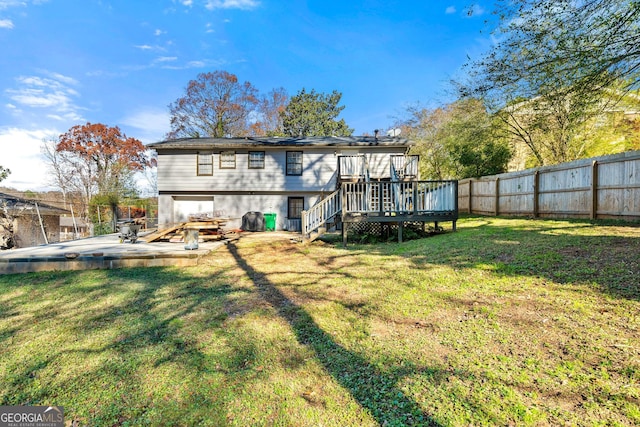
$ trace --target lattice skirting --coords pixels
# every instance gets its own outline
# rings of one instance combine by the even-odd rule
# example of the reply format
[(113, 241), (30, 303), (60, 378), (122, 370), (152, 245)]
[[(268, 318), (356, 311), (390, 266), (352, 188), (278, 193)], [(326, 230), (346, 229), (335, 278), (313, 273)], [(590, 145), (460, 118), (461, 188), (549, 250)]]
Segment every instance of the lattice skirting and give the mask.
[[(354, 223), (344, 223), (342, 227), (346, 227), (349, 234), (363, 234), (382, 235), (384, 233), (398, 233), (398, 223), (385, 223), (363, 222), (356, 222)], [(421, 222), (405, 222), (404, 225), (405, 229), (423, 230), (426, 231), (433, 225)]]

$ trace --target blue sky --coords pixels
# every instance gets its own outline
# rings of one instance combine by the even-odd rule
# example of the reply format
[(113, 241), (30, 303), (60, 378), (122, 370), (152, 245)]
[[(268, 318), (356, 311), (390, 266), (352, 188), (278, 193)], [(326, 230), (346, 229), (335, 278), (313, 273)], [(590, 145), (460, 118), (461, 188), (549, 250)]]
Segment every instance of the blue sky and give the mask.
[(49, 184), (40, 151), (43, 140), (55, 138), (75, 125), (90, 122), (120, 127), (127, 135), (148, 143), (161, 140), (169, 130), (168, 105), (182, 95), (188, 82), (202, 72), (225, 70), (254, 85), (262, 94), (281, 86), (292, 96), (303, 88), (323, 92), (342, 92), (343, 117), (358, 135), (389, 128), (407, 106), (417, 103), (430, 107), (449, 101), (447, 81), (458, 75), (467, 57), (475, 58), (490, 47), (491, 40), (484, 22), (489, 18), (488, 3), (476, 2), (473, 16), (467, 15), (468, 0), (290, 0), (160, 0), (151, 2), (131, 0), (68, 1), (58, 0), (0, 0), (0, 164), (13, 172), (1, 185), (23, 190), (44, 190)]

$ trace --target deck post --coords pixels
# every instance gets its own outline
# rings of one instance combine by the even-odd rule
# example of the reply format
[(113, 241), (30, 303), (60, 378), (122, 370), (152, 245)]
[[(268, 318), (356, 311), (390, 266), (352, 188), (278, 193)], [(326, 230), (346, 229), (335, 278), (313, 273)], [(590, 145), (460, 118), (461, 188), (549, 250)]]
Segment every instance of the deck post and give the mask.
[(412, 183), (412, 206), (413, 214), (415, 215), (417, 212), (418, 189), (416, 183)]
[(403, 242), (403, 230), (404, 224), (401, 220), (399, 223), (398, 221), (398, 242), (401, 243)]
[(343, 244), (345, 248), (347, 245), (348, 223), (345, 221), (346, 215), (346, 211), (348, 207), (347, 204), (347, 199), (346, 195), (347, 195), (346, 189), (344, 183), (341, 186), (341, 201), (342, 207), (341, 211), (342, 227), (342, 234)]
[(384, 204), (383, 189), (383, 185), (381, 181), (379, 181), (378, 184), (378, 196), (379, 210), (379, 214), (380, 216), (384, 216)]
[(346, 247), (347, 245), (348, 228), (348, 224), (350, 223), (343, 222), (342, 225), (342, 234), (343, 246)]
[(302, 210), (301, 227), (301, 229), (303, 240), (307, 238), (306, 232), (305, 231), (307, 228), (307, 222), (308, 220), (307, 215), (307, 211)]

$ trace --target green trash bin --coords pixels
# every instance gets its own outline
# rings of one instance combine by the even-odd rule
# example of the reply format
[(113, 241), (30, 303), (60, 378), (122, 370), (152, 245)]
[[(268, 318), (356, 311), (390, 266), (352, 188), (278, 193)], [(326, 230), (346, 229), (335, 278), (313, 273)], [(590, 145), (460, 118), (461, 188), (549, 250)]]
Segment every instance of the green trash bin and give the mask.
[(275, 231), (276, 227), (276, 213), (264, 213), (265, 225), (265, 230), (268, 231)]

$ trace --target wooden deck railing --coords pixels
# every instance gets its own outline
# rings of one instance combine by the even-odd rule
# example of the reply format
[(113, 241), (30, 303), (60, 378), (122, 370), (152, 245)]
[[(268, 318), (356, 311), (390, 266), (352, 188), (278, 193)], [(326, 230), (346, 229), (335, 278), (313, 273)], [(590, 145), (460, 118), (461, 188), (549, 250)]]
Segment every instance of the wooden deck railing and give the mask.
[(359, 183), (342, 183), (342, 194), (344, 214), (375, 214), (383, 215), (404, 214), (420, 214), (442, 212), (453, 212), (457, 210), (457, 181), (410, 181), (406, 182), (381, 182)]
[(341, 188), (316, 204), (308, 210), (302, 212), (302, 236), (307, 236), (321, 227), (337, 215), (342, 214), (342, 219), (346, 221), (346, 216), (353, 215), (373, 215), (372, 221), (381, 217), (397, 217), (402, 222), (402, 217), (429, 216), (438, 216), (444, 220), (457, 219), (457, 181), (418, 181), (396, 182), (343, 182)]
[(341, 180), (348, 179), (360, 179), (368, 176), (368, 170), (366, 158), (364, 155), (342, 155), (338, 157), (338, 175)]
[(391, 180), (403, 180), (406, 178), (417, 179), (419, 175), (419, 155), (390, 155)]

